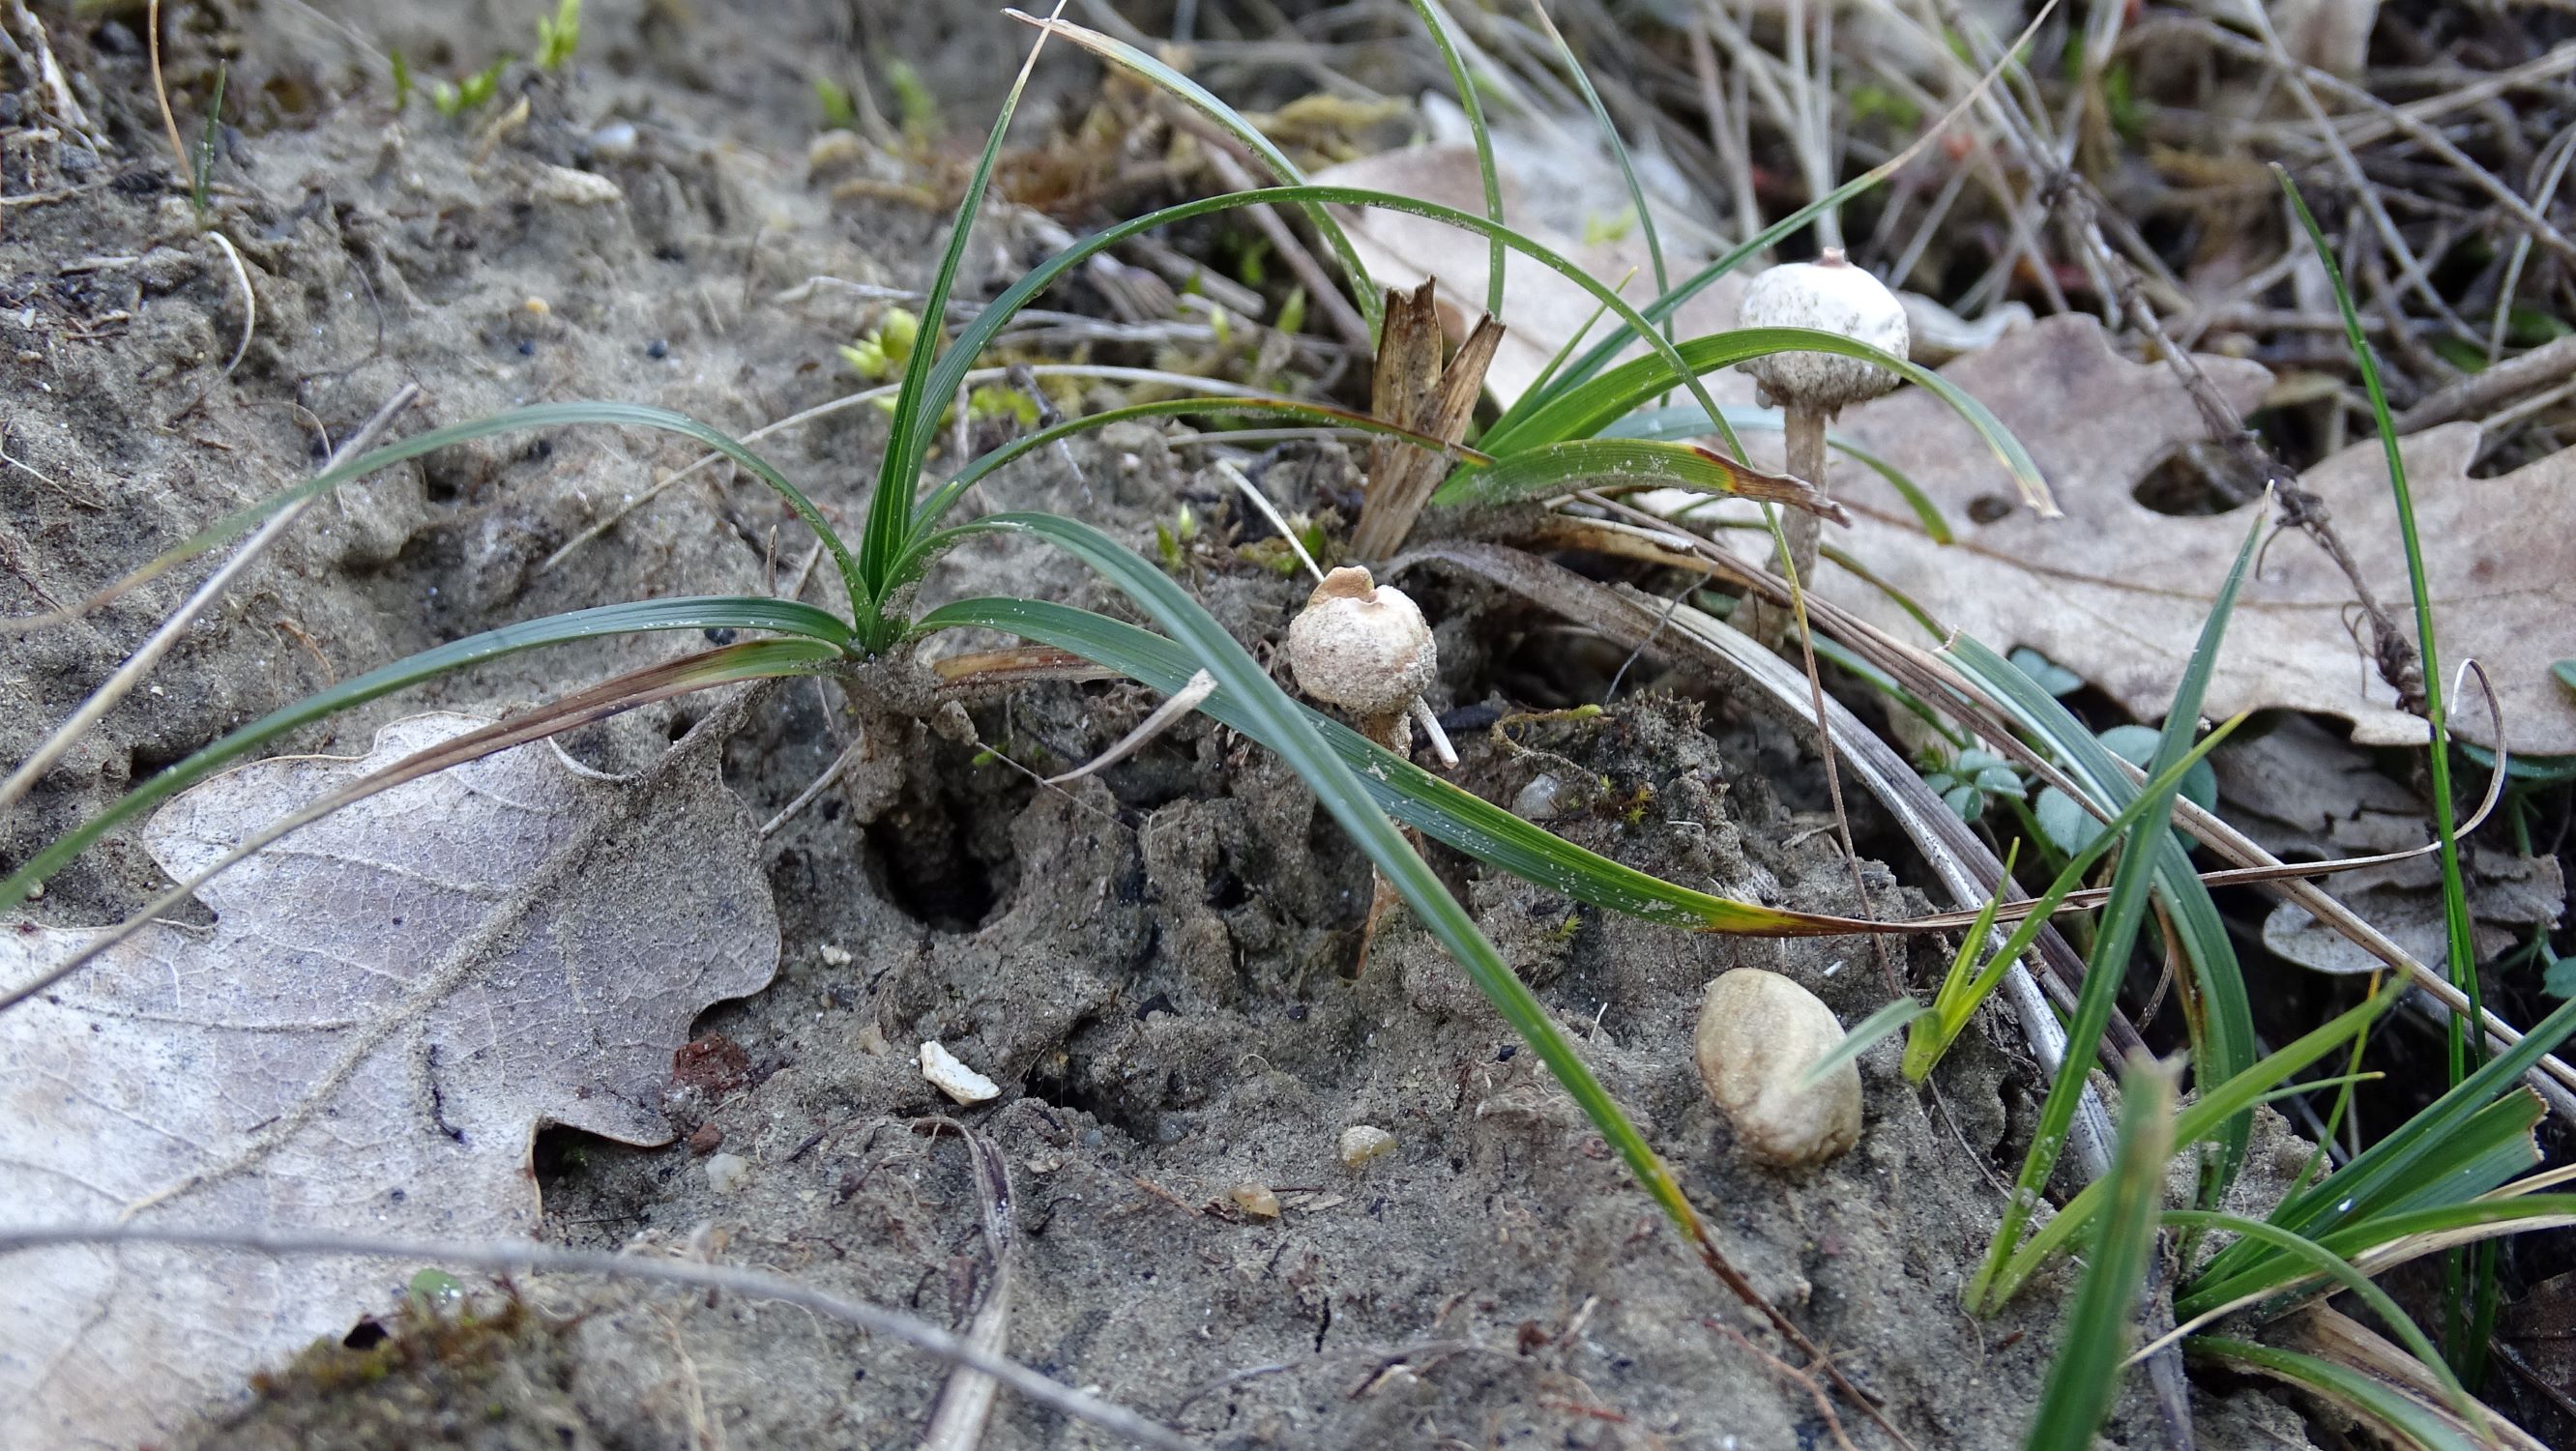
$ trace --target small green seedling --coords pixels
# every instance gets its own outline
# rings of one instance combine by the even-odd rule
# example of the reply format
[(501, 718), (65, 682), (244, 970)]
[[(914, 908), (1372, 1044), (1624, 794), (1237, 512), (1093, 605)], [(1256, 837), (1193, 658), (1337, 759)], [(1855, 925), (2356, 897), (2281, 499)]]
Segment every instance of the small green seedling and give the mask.
[(900, 307), (888, 307), (882, 317), (877, 328), (854, 344), (840, 346), (839, 352), (851, 371), (862, 380), (871, 383), (883, 382), (899, 373), (911, 358), (920, 334), (920, 319), (918, 315)]
[(431, 93), (432, 105), (442, 117), (455, 119), (490, 102), (496, 94), (502, 74), (512, 57), (504, 55), (482, 70), (453, 83), (443, 80), (434, 83)]
[(811, 83), (821, 112), (821, 130), (856, 130), (858, 122), (856, 102), (848, 89), (827, 76), (816, 76)]
[(2001, 756), (1981, 748), (1973, 747), (1960, 751), (1950, 762), (1922, 771), (1922, 779), (1958, 817), (1972, 823), (1982, 819), (1995, 799), (2020, 799), (2028, 788), (2019, 771)]
[(885, 63), (888, 84), (894, 95), (904, 136), (916, 145), (924, 145), (936, 139), (940, 131), (940, 112), (936, 96), (917, 70), (902, 59), (888, 59)]
[(210, 191), (211, 175), (221, 134), (221, 114), (228, 76), (228, 63), (220, 61), (199, 143), (192, 158), (191, 203), (200, 220), (207, 216), (211, 208)]
[(560, 0), (553, 18), (540, 17), (537, 23), (538, 45), (535, 63), (545, 70), (559, 70), (573, 58), (579, 44), (581, 12), (581, 0)]

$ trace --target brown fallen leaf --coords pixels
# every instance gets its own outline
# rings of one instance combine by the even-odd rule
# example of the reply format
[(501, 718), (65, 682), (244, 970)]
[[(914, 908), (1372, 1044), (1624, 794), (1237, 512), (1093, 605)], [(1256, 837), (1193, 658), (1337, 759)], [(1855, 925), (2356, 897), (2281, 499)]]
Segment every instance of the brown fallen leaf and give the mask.
[[(2228, 819), (2275, 856), (2294, 861), (2317, 861), (2411, 851), (2434, 839), (2421, 799), (2374, 768), (2368, 756), (2309, 718), (2293, 716), (2273, 731), (2214, 752), (2212, 762)], [(2328, 876), (2318, 884), (2423, 961), (2441, 961), (2447, 942), (2438, 860), (2428, 855)], [(2555, 857), (2525, 857), (2481, 848), (2466, 856), (2468, 899), (2481, 959), (2503, 951), (2535, 925), (2554, 923), (2565, 906), (2565, 883)], [(2291, 902), (2275, 904), (2262, 928), (2264, 942), (2278, 956), (2320, 972), (2369, 973), (2386, 965)]]
[[(2028, 645), (2095, 684), (2143, 719), (2161, 716), (2256, 503), (2208, 517), (2163, 515), (2136, 501), (2132, 491), (2165, 456), (2203, 435), (2199, 414), (2170, 370), (2119, 358), (2090, 318), (2055, 317), (1944, 368), (1945, 376), (1991, 407), (2037, 459), (2067, 516), (2049, 521), (2012, 506), (2009, 487), (1967, 425), (1923, 389), (1906, 389), (1846, 414), (1840, 431), (1911, 477), (1947, 516), (1958, 542), (1945, 548), (1860, 480), (1842, 497), (1866, 501), (1851, 529), (1826, 536), (1934, 616), (2000, 651)], [(2569, 654), (2576, 609), (2576, 453), (2561, 453), (2499, 478), (2470, 478), (2480, 430), (2462, 423), (2424, 432), (2403, 441), (2446, 672), (2473, 655), (2488, 669), (2503, 703), (2506, 742), (2517, 754), (2576, 755), (2576, 699), (2550, 676), (2551, 661)], [(2270, 542), (2231, 622), (2204, 709), (2212, 716), (2279, 706), (2344, 718), (2361, 745), (2417, 745), (2427, 734), (2355, 645), (2353, 592), (2346, 577), (2310, 538), (2286, 531)], [(2365, 440), (2326, 459), (2304, 477), (2403, 635), (2414, 636), (2402, 545), (2379, 444)], [(1843, 570), (1823, 568), (1818, 590), (1909, 639), (1924, 635), (1884, 593)], [(2257, 364), (2212, 356), (2201, 361), (2212, 383), (2241, 411), (2260, 400), (2270, 375)], [(2456, 735), (2493, 746), (2488, 716), (2472, 695), (2451, 712)]]
[[(456, 1240), (530, 1235), (539, 1215), (529, 1149), (540, 1125), (561, 1124), (637, 1145), (671, 1138), (658, 1104), (693, 1016), (715, 1001), (759, 990), (775, 972), (780, 939), (750, 817), (722, 785), (704, 732), (638, 777), (618, 780), (576, 767), (548, 745), (530, 745), (394, 788), (305, 828), (203, 888), (211, 929), (157, 924), (0, 1019), (0, 1204), (11, 1221), (101, 1223), (131, 1211), (143, 1222)], [(135, 1245), (14, 1255), (0, 1298), (0, 1446), (123, 1446), (180, 1439), (198, 1409), (245, 1395), (250, 1371), (400, 1302), (406, 1276), (422, 1266)], [(142, 831), (145, 847), (174, 876), (191, 876), (252, 830), (414, 751), (485, 723), (438, 713), (387, 725), (366, 758), (273, 758), (207, 781), (168, 804)], [(0, 983), (23, 982), (81, 945), (90, 934), (21, 923), (0, 926)]]

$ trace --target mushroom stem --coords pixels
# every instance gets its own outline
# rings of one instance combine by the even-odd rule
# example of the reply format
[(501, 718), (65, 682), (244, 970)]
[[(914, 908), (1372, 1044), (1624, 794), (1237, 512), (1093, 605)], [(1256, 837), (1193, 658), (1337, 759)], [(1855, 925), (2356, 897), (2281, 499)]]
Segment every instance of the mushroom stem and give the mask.
[[(1783, 409), (1787, 473), (1826, 491), (1826, 415), (1822, 410), (1794, 406)], [(1811, 587), (1819, 549), (1821, 519), (1803, 509), (1786, 510), (1780, 524), (1799, 589)], [(1777, 648), (1786, 636), (1794, 611), (1787, 605), (1774, 606), (1748, 596), (1747, 632), (1766, 647)], [(1772, 571), (1786, 574), (1776, 546), (1771, 561)]]
[[(1403, 903), (1401, 896), (1385, 874), (1372, 866), (1372, 898), (1364, 919), (1356, 970), (1365, 972), (1380, 923), (1387, 913)], [(1410, 706), (1388, 713), (1361, 718), (1359, 731), (1374, 743), (1401, 757), (1409, 757), (1413, 735)], [(1402, 828), (1408, 841), (1418, 853), (1423, 845), (1420, 833), (1410, 826)]]

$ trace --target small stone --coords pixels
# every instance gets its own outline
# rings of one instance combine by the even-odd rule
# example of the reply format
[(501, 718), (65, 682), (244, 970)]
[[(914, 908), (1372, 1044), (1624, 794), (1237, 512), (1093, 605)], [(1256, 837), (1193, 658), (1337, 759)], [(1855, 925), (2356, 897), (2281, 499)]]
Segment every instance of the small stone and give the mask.
[(530, 295), (523, 301), (522, 309), (532, 317), (543, 318), (551, 315), (551, 304), (542, 296)]
[(741, 1155), (729, 1153), (716, 1153), (705, 1161), (704, 1168), (711, 1188), (717, 1193), (730, 1195), (740, 1188), (750, 1171), (750, 1161)]
[(1710, 983), (1695, 1035), (1695, 1057), (1710, 1095), (1732, 1122), (1739, 1142), (1751, 1157), (1779, 1167), (1812, 1166), (1841, 1155), (1856, 1143), (1863, 1121), (1862, 1085), (1856, 1064), (1846, 1060), (1812, 1088), (1797, 1087), (1810, 1068), (1842, 1043), (1846, 1034), (1830, 1009), (1806, 988), (1785, 976), (1742, 967), (1723, 974)]
[(555, 165), (540, 165), (530, 183), (530, 196), (537, 201), (575, 207), (610, 206), (624, 203), (624, 194), (615, 181), (595, 174)]
[(688, 1136), (687, 1145), (692, 1153), (699, 1156), (711, 1155), (724, 1141), (724, 1133), (718, 1125), (712, 1122), (702, 1124)]
[(935, 1039), (921, 1043), (919, 1050), (921, 1070), (925, 1079), (959, 1104), (970, 1105), (986, 1102), (999, 1097), (1001, 1090), (992, 1080), (966, 1065)]
[(639, 143), (639, 132), (631, 121), (617, 120), (604, 124), (593, 131), (588, 139), (592, 157), (601, 160), (619, 160), (634, 155)]
[(1234, 1187), (1231, 1193), (1232, 1200), (1243, 1213), (1251, 1217), (1263, 1219), (1276, 1219), (1281, 1211), (1280, 1202), (1275, 1192), (1266, 1185), (1255, 1181), (1248, 1181)]
[(1397, 1146), (1397, 1138), (1388, 1131), (1369, 1125), (1357, 1125), (1345, 1130), (1340, 1137), (1338, 1146), (1341, 1159), (1347, 1167), (1357, 1169), (1376, 1159), (1392, 1153)]
[(847, 967), (853, 962), (853, 954), (836, 944), (823, 942), (818, 949), (818, 954), (822, 962), (827, 966), (836, 968)]
[(1511, 807), (1512, 813), (1526, 820), (1539, 821), (1554, 817), (1566, 792), (1565, 783), (1553, 772), (1540, 772), (1516, 794)]

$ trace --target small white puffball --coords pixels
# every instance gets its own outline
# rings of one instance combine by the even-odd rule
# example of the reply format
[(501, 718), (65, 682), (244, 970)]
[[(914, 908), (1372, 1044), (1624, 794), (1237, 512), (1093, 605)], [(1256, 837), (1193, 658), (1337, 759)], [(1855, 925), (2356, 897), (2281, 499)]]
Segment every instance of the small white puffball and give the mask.
[(1357, 1169), (1374, 1160), (1392, 1153), (1397, 1148), (1397, 1139), (1390, 1132), (1372, 1125), (1357, 1125), (1346, 1129), (1340, 1136), (1337, 1145), (1340, 1158), (1347, 1167)]
[(1381, 717), (1403, 711), (1436, 678), (1436, 653), (1430, 629), (1418, 607), (1398, 588), (1376, 585), (1366, 568), (1342, 567), (1328, 574), (1290, 625), (1287, 644), (1289, 660), (1300, 688), (1310, 697), (1343, 707), (1363, 717)]
[[(1827, 249), (1817, 262), (1784, 264), (1763, 272), (1748, 288), (1740, 307), (1739, 324), (1744, 327), (1797, 327), (1827, 332), (1865, 343), (1901, 358), (1907, 356), (1910, 330), (1901, 300), (1865, 270), (1847, 262), (1838, 249)], [(1819, 352), (1800, 351), (1770, 354), (1738, 365), (1761, 383), (1771, 401), (1786, 409), (1817, 411), (1829, 416), (1846, 406), (1880, 396), (1895, 387), (1899, 379), (1887, 369), (1861, 359)]]
[(750, 1162), (742, 1156), (729, 1153), (718, 1153), (705, 1160), (704, 1170), (711, 1188), (719, 1194), (732, 1194), (740, 1188), (749, 1174)]
[(1810, 1069), (1844, 1040), (1844, 1031), (1829, 1007), (1796, 981), (1761, 969), (1736, 968), (1710, 983), (1695, 1035), (1695, 1057), (1707, 1091), (1733, 1124), (1739, 1144), (1754, 1158), (1785, 1168), (1821, 1164), (1852, 1148), (1864, 1120), (1862, 1084), (1855, 1064), (1844, 1061), (1810, 1089), (1797, 1086)]
[(956, 1102), (969, 1105), (990, 1101), (1000, 1095), (1000, 1089), (991, 1079), (965, 1064), (936, 1040), (922, 1042), (919, 1048), (920, 1068), (924, 1078)]

